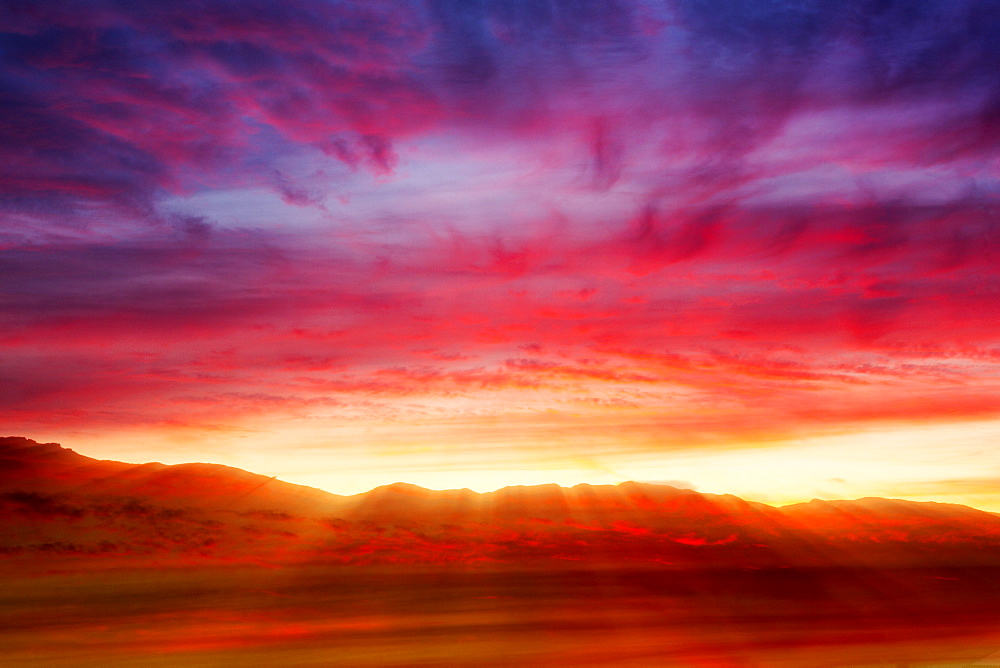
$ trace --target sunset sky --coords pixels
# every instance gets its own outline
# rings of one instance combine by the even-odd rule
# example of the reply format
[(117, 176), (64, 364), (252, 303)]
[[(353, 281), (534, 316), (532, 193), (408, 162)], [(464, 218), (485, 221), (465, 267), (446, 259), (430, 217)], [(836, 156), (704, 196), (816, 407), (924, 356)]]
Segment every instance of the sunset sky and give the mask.
[(400, 480), (435, 488), (493, 489), (510, 484), (657, 481), (774, 503), (874, 495), (956, 502), (1000, 512), (1000, 5), (983, 0), (436, 0), (120, 2), (59, 0), (0, 4), (0, 433), (58, 442), (88, 456), (134, 462), (215, 462), (345, 494)]

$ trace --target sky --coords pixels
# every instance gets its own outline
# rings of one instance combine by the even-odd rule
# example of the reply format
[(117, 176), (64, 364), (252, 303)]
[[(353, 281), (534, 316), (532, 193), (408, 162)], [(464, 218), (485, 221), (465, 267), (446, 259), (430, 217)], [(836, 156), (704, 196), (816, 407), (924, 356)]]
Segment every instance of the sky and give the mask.
[(54, 0), (0, 4), (0, 422), (6, 434), (59, 442), (89, 456), (135, 462), (213, 461), (348, 495), (400, 480), (435, 488), (495, 489), (510, 484), (653, 481), (774, 503), (875, 496), (958, 502), (1000, 512), (1000, 5), (984, 0), (608, 0), (180, 1)]

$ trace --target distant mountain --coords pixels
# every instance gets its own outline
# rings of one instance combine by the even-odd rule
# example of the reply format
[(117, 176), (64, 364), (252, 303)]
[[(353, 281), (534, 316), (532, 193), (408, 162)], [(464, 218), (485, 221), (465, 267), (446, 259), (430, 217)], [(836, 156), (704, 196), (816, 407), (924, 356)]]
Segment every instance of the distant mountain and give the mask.
[(218, 562), (228, 563), (461, 564), (498, 567), (538, 567), (569, 562), (642, 565), (658, 568), (767, 568), (793, 566), (884, 565), (901, 566), (1000, 565), (1000, 516), (963, 506), (873, 498), (850, 501), (818, 501), (779, 508), (740, 499), (654, 484), (513, 486), (483, 495), (466, 489), (435, 491), (404, 483), (383, 486), (359, 495), (341, 496), (224, 466), (209, 464), (131, 464), (91, 459), (53, 443), (41, 444), (22, 437), (0, 438), (0, 519), (6, 529), (0, 537), (0, 553), (11, 566), (55, 564), (71, 568)]
[(41, 444), (23, 437), (0, 437), (0, 491), (28, 491), (49, 494), (97, 495), (141, 498), (168, 505), (205, 509), (242, 511), (263, 508), (280, 508), (284, 511), (306, 514), (323, 514), (336, 507), (343, 497), (312, 488), (293, 484), (223, 465), (197, 463), (174, 465), (157, 463), (133, 464), (88, 458), (55, 443)]

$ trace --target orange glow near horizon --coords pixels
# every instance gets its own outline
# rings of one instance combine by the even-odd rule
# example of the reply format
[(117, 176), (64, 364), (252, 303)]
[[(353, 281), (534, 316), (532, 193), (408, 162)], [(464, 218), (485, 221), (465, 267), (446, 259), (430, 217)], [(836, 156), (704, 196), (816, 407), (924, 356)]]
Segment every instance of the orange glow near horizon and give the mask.
[[(480, 425), (383, 425), (359, 430), (347, 427), (333, 434), (309, 430), (271, 435), (259, 432), (201, 435), (171, 433), (127, 434), (115, 438), (94, 438), (79, 434), (52, 438), (88, 457), (140, 463), (151, 461), (172, 464), (197, 461), (222, 464), (343, 495), (357, 494), (395, 482), (405, 482), (431, 489), (468, 489), (485, 493), (509, 486), (555, 483), (567, 488), (579, 483), (616, 484), (627, 481), (658, 482), (715, 494), (729, 494), (777, 506), (819, 499), (847, 499), (873, 496), (962, 504), (1000, 513), (1000, 495), (990, 475), (1000, 464), (990, 466), (981, 444), (1000, 438), (1000, 421), (979, 421), (950, 425), (907, 426), (898, 424), (818, 437), (724, 445), (700, 443), (686, 447), (672, 442), (667, 453), (646, 441), (643, 428), (631, 443), (620, 432), (613, 440), (564, 438), (561, 443), (503, 440), (508, 436), (524, 438), (524, 423), (486, 430)], [(441, 442), (454, 442), (463, 433), (479, 439), (461, 457)], [(355, 443), (355, 447), (334, 447), (345, 442)]]

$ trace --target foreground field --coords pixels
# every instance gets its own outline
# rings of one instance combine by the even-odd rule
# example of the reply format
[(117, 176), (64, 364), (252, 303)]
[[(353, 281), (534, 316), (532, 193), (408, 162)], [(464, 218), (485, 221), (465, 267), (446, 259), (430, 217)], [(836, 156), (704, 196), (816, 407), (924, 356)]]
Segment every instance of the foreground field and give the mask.
[(1000, 665), (988, 658), (1000, 648), (1000, 569), (970, 569), (889, 571), (829, 569), (754, 571), (702, 571), (574, 569), (518, 572), (476, 569), (309, 568), (263, 569), (214, 568), (51, 575), (5, 581), (0, 592), (0, 638), (7, 666), (224, 666), (253, 665), (308, 666), (765, 666), (795, 667)]

